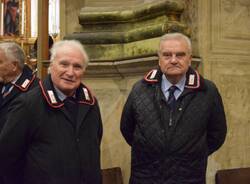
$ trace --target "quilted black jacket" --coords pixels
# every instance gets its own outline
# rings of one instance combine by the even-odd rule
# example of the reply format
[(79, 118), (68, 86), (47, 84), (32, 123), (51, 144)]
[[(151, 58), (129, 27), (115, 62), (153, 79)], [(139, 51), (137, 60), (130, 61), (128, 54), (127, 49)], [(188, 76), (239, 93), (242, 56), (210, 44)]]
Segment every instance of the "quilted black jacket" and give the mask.
[[(174, 111), (171, 113), (169, 108), (166, 104), (165, 98), (161, 90), (161, 79), (162, 73), (157, 70), (152, 70), (146, 75), (144, 79), (135, 84), (128, 98), (123, 110), (121, 121), (121, 131), (125, 139), (132, 149), (130, 184), (204, 184), (205, 180), (207, 161), (207, 157), (221, 146), (225, 140), (226, 132), (226, 121), (222, 101), (219, 93), (216, 87), (212, 82), (202, 78), (197, 72), (190, 68), (186, 75), (186, 84), (183, 92), (177, 101), (177, 105)], [(174, 120), (170, 123), (170, 112)]]

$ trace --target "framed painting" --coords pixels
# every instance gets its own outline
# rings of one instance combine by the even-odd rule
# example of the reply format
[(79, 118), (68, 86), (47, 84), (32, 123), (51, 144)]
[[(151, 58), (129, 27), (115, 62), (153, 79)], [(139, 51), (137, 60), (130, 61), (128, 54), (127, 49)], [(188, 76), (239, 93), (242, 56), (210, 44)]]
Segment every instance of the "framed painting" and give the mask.
[(8, 37), (11, 36), (19, 36), (21, 31), (21, 24), (22, 16), (21, 18), (22, 6), (22, 0), (3, 0), (3, 35)]

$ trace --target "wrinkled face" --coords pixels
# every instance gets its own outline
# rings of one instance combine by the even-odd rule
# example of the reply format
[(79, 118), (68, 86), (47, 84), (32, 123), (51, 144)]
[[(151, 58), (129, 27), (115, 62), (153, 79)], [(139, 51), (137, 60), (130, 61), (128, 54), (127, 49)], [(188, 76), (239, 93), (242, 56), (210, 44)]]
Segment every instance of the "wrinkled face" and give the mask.
[(6, 83), (11, 81), (13, 78), (14, 75), (15, 77), (15, 71), (16, 73), (17, 66), (16, 62), (13, 62), (8, 59), (3, 51), (0, 48), (0, 82)]
[(85, 70), (84, 65), (84, 58), (80, 51), (74, 48), (70, 47), (62, 47), (64, 48), (59, 51), (58, 51), (55, 57), (54, 62), (53, 60), (50, 67), (51, 77), (52, 81), (55, 86), (67, 96), (72, 96), (75, 92), (75, 91), (79, 86), (81, 82), (81, 79), (83, 75)]
[(177, 83), (186, 73), (188, 69), (191, 64), (191, 55), (189, 51), (187, 43), (183, 40), (179, 39), (174, 39), (172, 40), (168, 40), (164, 41), (160, 44), (159, 59), (159, 65), (161, 70), (165, 75), (168, 80), (173, 83)]

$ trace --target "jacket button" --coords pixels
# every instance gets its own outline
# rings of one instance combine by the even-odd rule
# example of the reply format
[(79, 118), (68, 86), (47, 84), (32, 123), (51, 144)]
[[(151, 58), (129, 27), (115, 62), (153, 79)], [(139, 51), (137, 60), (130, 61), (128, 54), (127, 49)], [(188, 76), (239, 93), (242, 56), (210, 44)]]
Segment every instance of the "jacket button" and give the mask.
[(80, 139), (78, 138), (76, 138), (76, 142), (80, 142)]

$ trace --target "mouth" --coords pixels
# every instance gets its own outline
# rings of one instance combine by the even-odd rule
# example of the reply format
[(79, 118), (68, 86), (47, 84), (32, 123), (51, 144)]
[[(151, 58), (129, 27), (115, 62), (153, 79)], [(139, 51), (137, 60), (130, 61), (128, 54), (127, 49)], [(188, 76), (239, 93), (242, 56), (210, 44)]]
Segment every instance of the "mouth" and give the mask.
[(172, 66), (167, 68), (170, 70), (175, 69), (179, 69), (181, 67), (177, 66)]
[(63, 78), (62, 78), (65, 82), (70, 83), (74, 83), (75, 81), (71, 79)]

